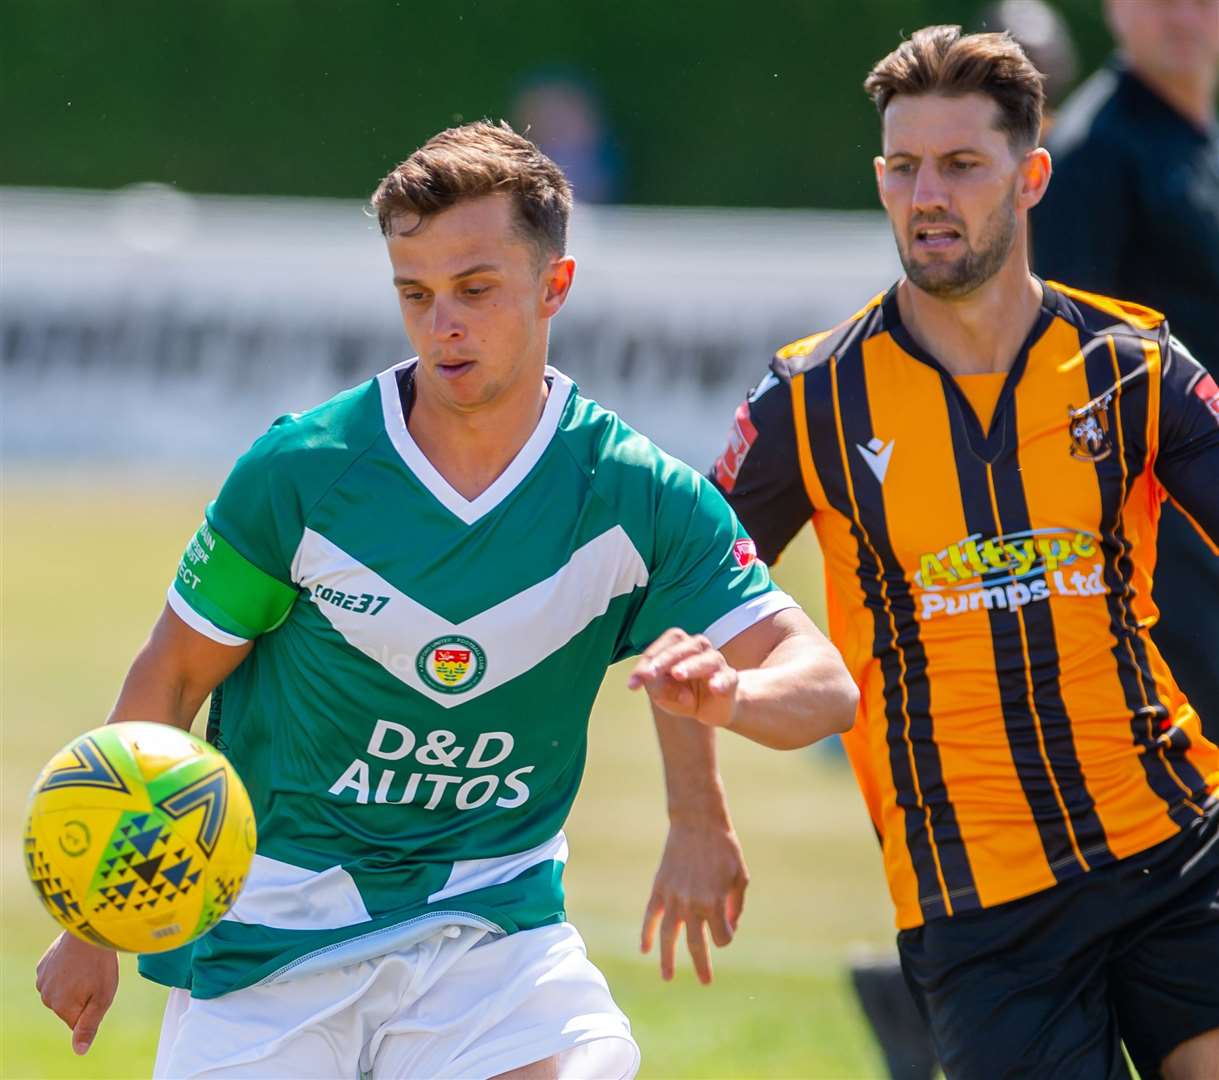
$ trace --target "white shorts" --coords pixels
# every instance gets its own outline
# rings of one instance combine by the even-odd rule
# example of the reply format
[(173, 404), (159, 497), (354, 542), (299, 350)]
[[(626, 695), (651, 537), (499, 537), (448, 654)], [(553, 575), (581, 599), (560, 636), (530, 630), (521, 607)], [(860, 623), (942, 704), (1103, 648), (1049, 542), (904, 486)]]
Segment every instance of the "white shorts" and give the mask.
[(558, 1055), (560, 1078), (634, 1078), (640, 1053), (601, 973), (588, 959), (582, 938), (569, 922), (499, 937), (477, 927), (449, 926), (400, 951), (325, 972), (240, 990), (212, 999), (193, 999), (184, 989), (170, 991), (153, 1075), (158, 1078), (329, 1078), (387, 1080), (414, 1078), (486, 1078)]

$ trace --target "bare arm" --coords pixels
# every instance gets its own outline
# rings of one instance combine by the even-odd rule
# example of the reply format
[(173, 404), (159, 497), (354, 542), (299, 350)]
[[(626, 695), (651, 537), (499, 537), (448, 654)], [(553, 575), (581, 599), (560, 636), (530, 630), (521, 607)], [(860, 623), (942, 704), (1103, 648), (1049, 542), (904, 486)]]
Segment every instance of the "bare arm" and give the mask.
[(799, 608), (789, 608), (759, 620), (716, 651), (705, 637), (673, 629), (663, 633), (641, 657), (627, 684), (633, 689), (644, 687), (655, 706), (671, 714), (690, 717), (712, 727), (724, 727), (774, 749), (795, 749), (851, 728), (859, 695), (837, 651)]
[(107, 722), (141, 720), (164, 723), (188, 730), (205, 699), (245, 658), (253, 647), (253, 641), (237, 646), (220, 644), (192, 629), (167, 606), (163, 610), (147, 641), (134, 660)]
[[(194, 631), (166, 606), (130, 669), (108, 722), (139, 720), (171, 724), (187, 731), (205, 698), (252, 650), (252, 641), (239, 646), (222, 645)], [(36, 970), (36, 986), (43, 1002), (72, 1029), (72, 1046), (77, 1055), (87, 1053), (118, 988), (117, 954), (61, 932), (40, 960)]]
[(749, 875), (732, 825), (716, 764), (714, 727), (726, 727), (772, 748), (795, 748), (851, 727), (859, 695), (837, 652), (800, 609), (787, 609), (759, 621), (716, 651), (704, 636), (669, 629), (646, 651), (629, 679), (631, 688), (646, 687), (654, 711), (665, 773), (671, 827), (644, 917), (641, 946), (647, 953), (660, 923), (662, 978), (672, 978), (676, 937), (685, 923), (687, 942), (700, 982), (712, 981), (706, 931), (721, 948), (731, 942), (742, 908)]
[(730, 944), (743, 906), (748, 873), (732, 823), (717, 769), (714, 730), (685, 717), (672, 716), (652, 706), (664, 765), (670, 827), (666, 844), (645, 912), (641, 937), (641, 951), (650, 952), (658, 925), (661, 933), (660, 960), (662, 978), (673, 978), (677, 937), (685, 924), (687, 943), (698, 978), (704, 985), (712, 981), (712, 970), (706, 938), (708, 929), (717, 947)]

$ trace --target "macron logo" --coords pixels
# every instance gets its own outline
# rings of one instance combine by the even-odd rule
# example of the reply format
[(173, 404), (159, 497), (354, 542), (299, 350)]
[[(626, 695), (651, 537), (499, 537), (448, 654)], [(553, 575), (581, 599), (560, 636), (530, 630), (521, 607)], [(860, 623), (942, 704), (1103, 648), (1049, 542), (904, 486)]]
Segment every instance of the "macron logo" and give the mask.
[(857, 444), (857, 449), (879, 482), (883, 484), (895, 442), (891, 440), (886, 446), (878, 437), (873, 437), (866, 446)]

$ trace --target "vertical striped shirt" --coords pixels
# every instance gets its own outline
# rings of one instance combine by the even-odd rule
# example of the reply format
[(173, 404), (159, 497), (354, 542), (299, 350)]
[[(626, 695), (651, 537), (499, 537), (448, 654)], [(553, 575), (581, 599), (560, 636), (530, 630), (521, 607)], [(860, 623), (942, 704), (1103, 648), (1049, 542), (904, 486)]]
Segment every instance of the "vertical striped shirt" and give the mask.
[(768, 374), (737, 412), (727, 448), (710, 472), (770, 563), (810, 517), (824, 553), (831, 635), (862, 691), (859, 714), (846, 746), (883, 847), (899, 927), (1007, 902), (1136, 853), (1172, 836), (1216, 799), (1219, 751), (1201, 736), (1197, 715), (1177, 687), (1148, 634), (1157, 614), (1151, 598), (1159, 507), (1170, 494), (1210, 537), (1219, 537), (1219, 390), (1155, 311), (1047, 283), (1039, 316), (1004, 383), (990, 417), (980, 420), (957, 380), (913, 340), (901, 322), (894, 287), (845, 323), (780, 349)]

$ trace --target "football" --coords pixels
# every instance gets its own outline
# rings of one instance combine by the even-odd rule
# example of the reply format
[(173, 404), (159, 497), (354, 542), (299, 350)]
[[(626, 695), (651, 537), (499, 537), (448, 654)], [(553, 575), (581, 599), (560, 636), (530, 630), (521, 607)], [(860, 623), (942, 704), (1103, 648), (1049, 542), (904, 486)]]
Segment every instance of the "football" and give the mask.
[(233, 767), (216, 748), (178, 728), (159, 723), (123, 722), (97, 728), (74, 739), (49, 761), (37, 778), (30, 796), (23, 840), (26, 871), (44, 906), (61, 926), (77, 937), (111, 949), (144, 953), (161, 952), (186, 944), (211, 928), (232, 907), (248, 872), (257, 841), (254, 816), (247, 792)]

